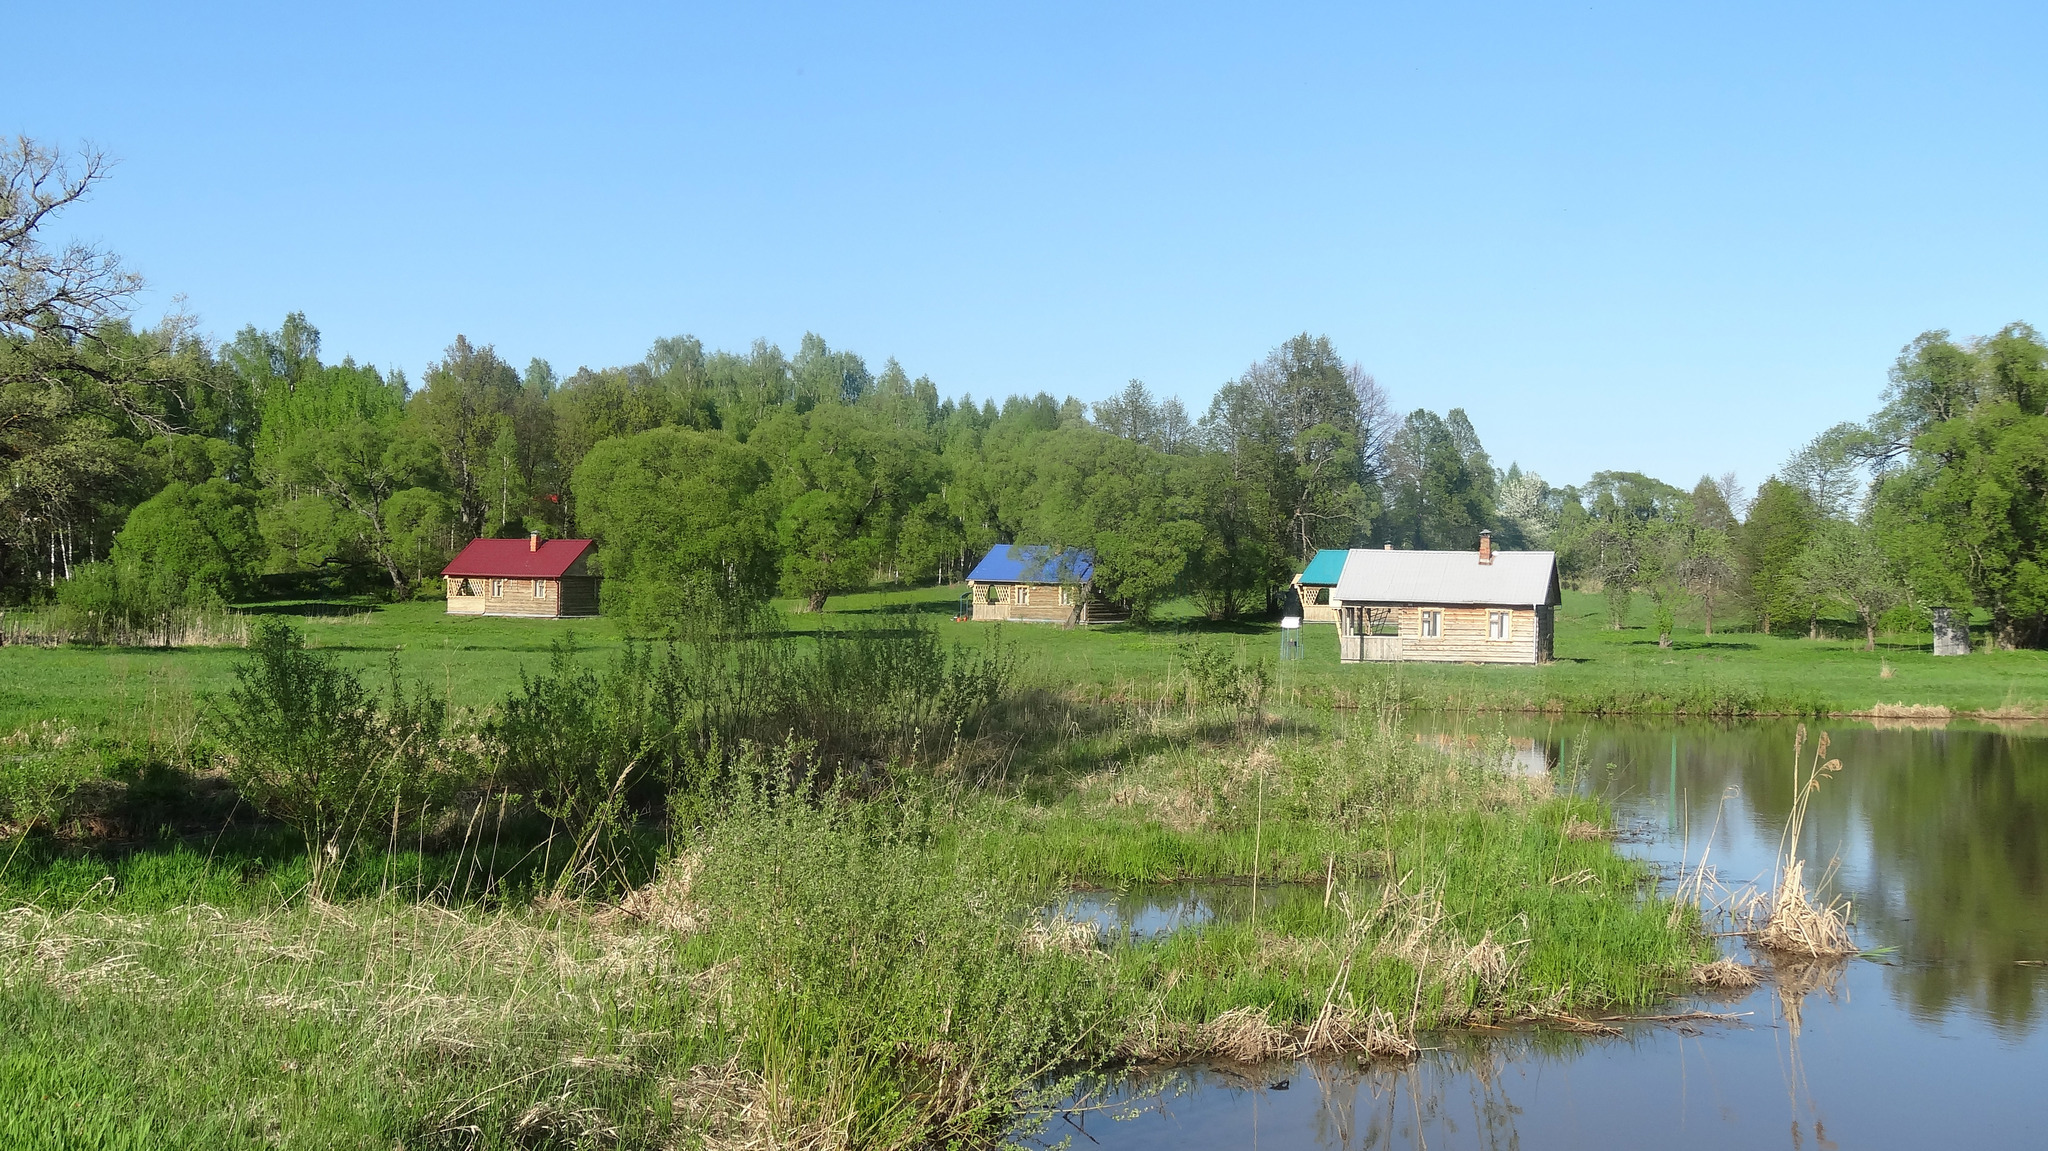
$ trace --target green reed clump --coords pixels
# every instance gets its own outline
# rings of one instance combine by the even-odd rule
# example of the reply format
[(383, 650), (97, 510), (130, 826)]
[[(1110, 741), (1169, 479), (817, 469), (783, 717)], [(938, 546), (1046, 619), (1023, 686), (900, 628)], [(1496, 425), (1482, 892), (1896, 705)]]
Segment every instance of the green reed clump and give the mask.
[(935, 797), (915, 794), (878, 802), (830, 794), (819, 802), (767, 772), (692, 849), (698, 868), (689, 892), (704, 921), (704, 934), (690, 945), (696, 961), (720, 972), (736, 1040), (760, 1077), (762, 1108), (774, 1138), (788, 1143), (896, 1147), (950, 1139), (987, 1140), (1000, 1134), (1019, 1102), (1040, 1093), (1047, 1074), (1096, 1057), (1087, 1040), (1114, 1022), (1112, 995), (1099, 966), (1085, 957), (1025, 946), (1030, 900), (1017, 884), (968, 866), (942, 844), (944, 819)]

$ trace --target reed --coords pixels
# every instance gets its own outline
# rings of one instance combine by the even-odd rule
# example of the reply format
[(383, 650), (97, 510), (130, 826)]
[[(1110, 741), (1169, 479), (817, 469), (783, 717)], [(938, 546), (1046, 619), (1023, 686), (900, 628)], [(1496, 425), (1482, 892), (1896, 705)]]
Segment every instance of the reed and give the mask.
[(1792, 764), (1793, 798), (1779, 847), (1773, 885), (1761, 925), (1752, 932), (1752, 941), (1766, 951), (1813, 958), (1853, 954), (1857, 949), (1848, 928), (1852, 907), (1846, 899), (1823, 900), (1806, 882), (1806, 862), (1800, 854), (1805, 819), (1810, 802), (1825, 781), (1843, 770), (1840, 760), (1827, 758), (1830, 736), (1822, 732), (1809, 762), (1802, 758), (1808, 731), (1802, 723), (1795, 734)]

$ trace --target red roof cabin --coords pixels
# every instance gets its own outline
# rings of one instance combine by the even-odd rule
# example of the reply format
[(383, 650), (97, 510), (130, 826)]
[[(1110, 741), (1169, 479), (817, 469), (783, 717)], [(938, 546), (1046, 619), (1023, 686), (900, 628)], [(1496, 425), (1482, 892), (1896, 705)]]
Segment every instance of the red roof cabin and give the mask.
[(447, 591), (447, 613), (458, 614), (558, 618), (598, 615), (600, 577), (590, 574), (587, 567), (594, 541), (587, 539), (541, 540), (537, 532), (524, 539), (474, 539), (444, 569)]

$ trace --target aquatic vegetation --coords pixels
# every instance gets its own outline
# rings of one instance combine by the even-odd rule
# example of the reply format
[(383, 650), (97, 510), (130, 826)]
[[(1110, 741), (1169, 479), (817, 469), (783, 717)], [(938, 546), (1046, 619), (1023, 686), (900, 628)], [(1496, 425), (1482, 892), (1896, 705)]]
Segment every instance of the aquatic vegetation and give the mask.
[(1779, 850), (1778, 865), (1771, 892), (1762, 899), (1763, 922), (1753, 930), (1752, 942), (1768, 951), (1810, 957), (1849, 955), (1858, 950), (1847, 928), (1852, 908), (1845, 898), (1823, 901), (1806, 882), (1806, 861), (1798, 854), (1809, 802), (1825, 781), (1843, 770), (1840, 760), (1826, 758), (1831, 737), (1822, 732), (1810, 761), (1802, 767), (1801, 758), (1807, 734), (1803, 723), (1795, 736), (1793, 756), (1793, 799)]

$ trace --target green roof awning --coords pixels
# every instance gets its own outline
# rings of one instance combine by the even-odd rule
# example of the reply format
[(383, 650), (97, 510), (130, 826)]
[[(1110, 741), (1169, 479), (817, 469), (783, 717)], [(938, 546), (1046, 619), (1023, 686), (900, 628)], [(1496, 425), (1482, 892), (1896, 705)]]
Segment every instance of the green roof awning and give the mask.
[(1348, 553), (1340, 549), (1319, 550), (1298, 578), (1302, 585), (1316, 586), (1334, 586), (1339, 582)]

